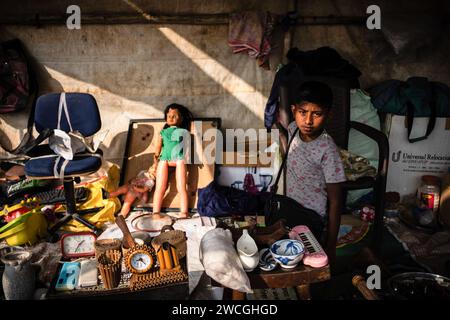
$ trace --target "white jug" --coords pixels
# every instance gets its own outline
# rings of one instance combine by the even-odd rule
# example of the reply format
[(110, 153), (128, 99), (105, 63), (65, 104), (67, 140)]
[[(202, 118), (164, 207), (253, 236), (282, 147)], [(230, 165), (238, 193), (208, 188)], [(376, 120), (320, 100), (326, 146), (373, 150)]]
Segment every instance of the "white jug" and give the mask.
[(246, 272), (250, 272), (258, 266), (259, 260), (259, 254), (258, 249), (256, 243), (253, 239), (248, 233), (248, 229), (243, 229), (243, 234), (238, 240), (236, 245), (238, 254), (243, 267)]

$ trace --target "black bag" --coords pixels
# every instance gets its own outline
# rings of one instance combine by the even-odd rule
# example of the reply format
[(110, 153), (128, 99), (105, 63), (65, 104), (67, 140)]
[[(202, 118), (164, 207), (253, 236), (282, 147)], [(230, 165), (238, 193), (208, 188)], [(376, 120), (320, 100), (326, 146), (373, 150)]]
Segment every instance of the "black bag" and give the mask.
[(7, 113), (21, 110), (26, 108), (30, 92), (30, 85), (27, 61), (23, 48), (19, 40), (16, 39), (0, 43), (0, 113)]
[(20, 144), (15, 148), (9, 148), (0, 143), (0, 146), (6, 151), (15, 155), (20, 155), (25, 153), (26, 149), (30, 149), (26, 145), (32, 141), (32, 137), (34, 118), (34, 110), (37, 98), (38, 84), (29, 60), (22, 44), (18, 38), (0, 43), (0, 113), (18, 112), (25, 109), (31, 100), (32, 103), (27, 125), (27, 130)]
[(266, 225), (270, 225), (281, 219), (285, 219), (287, 226), (292, 228), (298, 225), (306, 225), (311, 231), (317, 239), (321, 239), (322, 232), (324, 228), (324, 223), (320, 215), (313, 210), (306, 208), (292, 198), (282, 195), (276, 194), (279, 180), (284, 167), (285, 166), (290, 146), (298, 131), (297, 127), (289, 143), (271, 193), (266, 200), (264, 207), (264, 212)]

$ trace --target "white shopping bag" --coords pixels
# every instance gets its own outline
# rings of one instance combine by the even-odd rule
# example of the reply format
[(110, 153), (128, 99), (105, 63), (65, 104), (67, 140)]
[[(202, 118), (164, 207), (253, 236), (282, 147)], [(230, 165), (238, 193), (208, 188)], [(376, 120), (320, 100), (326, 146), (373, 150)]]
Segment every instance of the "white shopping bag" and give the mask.
[[(409, 194), (415, 194), (418, 187), (420, 186), (421, 176), (426, 175), (434, 175), (441, 177), (448, 172), (450, 165), (450, 118), (436, 118), (436, 122), (435, 127), (426, 140), (410, 143), (407, 137), (407, 129), (405, 123), (405, 116), (393, 115), (392, 118), (389, 139), (390, 157), (389, 162), (386, 191), (392, 191), (399, 192), (401, 196)], [(414, 118), (414, 126), (410, 136), (414, 137), (423, 135), (426, 130), (428, 122), (428, 118)]]

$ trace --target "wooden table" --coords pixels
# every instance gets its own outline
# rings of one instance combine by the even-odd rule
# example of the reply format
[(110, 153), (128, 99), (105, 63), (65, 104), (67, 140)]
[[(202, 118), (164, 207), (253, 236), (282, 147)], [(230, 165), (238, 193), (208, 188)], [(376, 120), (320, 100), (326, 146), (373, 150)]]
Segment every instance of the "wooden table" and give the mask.
[[(278, 264), (276, 269), (272, 271), (263, 271), (258, 267), (251, 272), (247, 273), (250, 283), (252, 289), (281, 288), (295, 287), (299, 298), (303, 300), (307, 300), (311, 299), (310, 292), (310, 284), (329, 280), (331, 276), (329, 265), (319, 268), (313, 268), (304, 265), (301, 261), (296, 268), (287, 270), (288, 269), (282, 269)], [(230, 289), (231, 288), (224, 288), (224, 300), (230, 299), (235, 300), (244, 300), (246, 295), (245, 293)], [(222, 286), (221, 285), (212, 280), (213, 284), (214, 285)]]

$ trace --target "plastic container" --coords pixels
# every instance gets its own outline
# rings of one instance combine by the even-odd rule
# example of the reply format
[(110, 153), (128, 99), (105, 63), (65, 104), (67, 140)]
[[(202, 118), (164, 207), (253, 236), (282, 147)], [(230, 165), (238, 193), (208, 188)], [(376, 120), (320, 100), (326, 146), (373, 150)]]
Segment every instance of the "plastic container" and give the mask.
[(0, 240), (5, 239), (9, 246), (32, 245), (37, 242), (39, 237), (43, 237), (46, 233), (47, 228), (47, 224), (45, 218), (40, 211), (34, 209), (28, 213), (20, 216), (7, 224), (0, 229)]
[(431, 209), (435, 213), (437, 212), (439, 207), (440, 191), (440, 181), (439, 177), (430, 175), (425, 175), (421, 177), (422, 183), (417, 192), (417, 198), (418, 198), (422, 208)]

